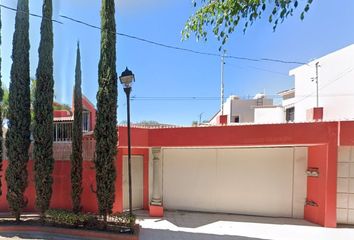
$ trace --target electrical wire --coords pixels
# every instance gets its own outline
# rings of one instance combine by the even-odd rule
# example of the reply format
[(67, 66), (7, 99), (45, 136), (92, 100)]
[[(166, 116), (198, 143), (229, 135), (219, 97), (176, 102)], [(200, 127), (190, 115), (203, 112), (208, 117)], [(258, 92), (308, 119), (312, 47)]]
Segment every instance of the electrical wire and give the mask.
[[(186, 48), (170, 45), (140, 37), (124, 33), (114, 32), (113, 34), (131, 39), (138, 41), (144, 42), (149, 44), (165, 48), (170, 49), (187, 52), (195, 54), (211, 56), (218, 57), (222, 57), (222, 55), (217, 53), (204, 52)], [(288, 61), (280, 59), (264, 58), (254, 58), (238, 56), (228, 55), (223, 56), (226, 58), (240, 60), (256, 62), (273, 62), (285, 64), (308, 65), (307, 63), (296, 61)], [(94, 29), (100, 30), (102, 28), (89, 23), (64, 15), (59, 15), (60, 17), (65, 19)], [(65, 24), (62, 22), (57, 20), (45, 18), (43, 16), (31, 13), (27, 13), (32, 16), (50, 21), (60, 24)], [(16, 12), (20, 10), (14, 8), (1, 4), (0, 3), (0, 7)]]
[(261, 68), (253, 66), (248, 65), (246, 66), (233, 64), (233, 63), (226, 62), (225, 64), (226, 66), (231, 65), (229, 66), (237, 67), (242, 69), (246, 69), (246, 68), (250, 69), (254, 69), (260, 71), (272, 73), (279, 75), (285, 76), (289, 77), (289, 74), (268, 69)]
[[(140, 41), (154, 45), (166, 48), (183, 51), (192, 53), (196, 54), (212, 56), (221, 57), (223, 56), (220, 54), (207, 52), (198, 51), (186, 48), (179, 47), (162, 43), (135, 36), (123, 33), (118, 32), (114, 32), (119, 36), (121, 36)], [(273, 62), (285, 64), (307, 65), (307, 63), (296, 61), (287, 61), (279, 59), (263, 58), (258, 59), (254, 58), (237, 56), (230, 55), (226, 55), (223, 57), (231, 59), (250, 61), (255, 62), (260, 62), (264, 61), (269, 62)], [(63, 15), (58, 15), (61, 17), (68, 20), (96, 29), (101, 29), (100, 27), (90, 24), (80, 20), (75, 19), (71, 17)]]
[[(144, 97), (134, 96), (130, 98), (133, 101), (185, 101), (220, 101), (220, 97), (200, 97), (196, 96), (192, 97)], [(321, 94), (320, 97), (354, 97), (354, 93), (343, 93), (341, 94)], [(296, 103), (300, 102), (306, 98), (311, 97), (316, 97), (312, 94), (310, 95), (297, 95), (297, 97), (304, 97), (304, 98), (292, 104), (298, 104)], [(276, 95), (266, 95), (266, 97), (273, 99), (277, 99), (282, 98), (282, 96)], [(250, 95), (248, 96), (244, 96), (240, 97), (240, 99), (245, 100), (251, 100), (254, 98)]]
[[(32, 13), (28, 13), (31, 16), (39, 18), (50, 21), (60, 24), (64, 24), (63, 23), (57, 20), (46, 18), (40, 15)], [(0, 7), (5, 8), (5, 9), (13, 11), (18, 12), (26, 13), (27, 14), (27, 12), (18, 10), (14, 8), (0, 4)]]
[[(324, 85), (319, 88), (319, 90), (321, 90), (327, 87), (335, 82), (339, 80), (354, 70), (354, 68), (350, 68), (347, 72), (343, 71), (345, 72), (340, 73), (338, 77)], [(315, 97), (316, 92), (312, 92), (312, 93), (305, 96), (297, 101), (293, 103), (294, 105), (310, 97)], [(349, 94), (350, 95), (344, 94), (334, 94), (330, 96), (352, 96)], [(319, 95), (322, 97), (327, 95), (321, 94)], [(352, 95), (353, 97), (354, 95), (354, 94)], [(327, 96), (329, 96), (328, 94)]]

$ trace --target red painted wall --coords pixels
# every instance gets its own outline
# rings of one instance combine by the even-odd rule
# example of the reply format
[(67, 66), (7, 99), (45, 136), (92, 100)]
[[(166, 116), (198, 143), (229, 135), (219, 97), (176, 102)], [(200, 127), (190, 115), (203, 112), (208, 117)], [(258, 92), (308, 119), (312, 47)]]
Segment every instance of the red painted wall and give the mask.
[[(53, 173), (53, 193), (51, 201), (51, 208), (62, 209), (72, 209), (71, 194), (71, 185), (70, 172), (71, 168), (70, 161), (66, 160), (64, 161), (56, 160)], [(94, 163), (90, 161), (83, 161), (83, 181), (82, 185), (83, 189), (82, 196), (82, 203), (83, 211), (88, 212), (97, 212), (98, 210), (96, 194), (92, 192), (91, 187), (96, 190)], [(123, 208), (122, 180), (123, 172), (122, 165), (123, 155), (127, 155), (127, 148), (119, 149), (117, 157), (116, 166), (117, 175), (116, 182), (116, 199), (113, 208), (113, 212), (122, 212)], [(143, 175), (144, 179), (144, 193), (143, 195), (144, 209), (148, 209), (149, 197), (148, 198), (149, 190), (148, 184), (149, 160), (149, 149), (132, 149), (132, 155), (142, 155), (144, 160), (144, 171)], [(28, 172), (29, 176), (28, 181), (29, 184), (25, 194), (28, 200), (28, 205), (25, 211), (30, 212), (35, 212), (35, 189), (34, 182), (33, 161), (30, 159), (28, 166)], [(9, 211), (8, 205), (6, 199), (6, 195), (7, 187), (5, 179), (5, 173), (8, 163), (6, 159), (3, 163), (2, 190), (4, 194), (0, 199), (0, 211), (5, 212)]]
[(96, 123), (96, 110), (94, 105), (83, 95), (82, 98), (82, 103), (83, 107), (89, 111), (90, 113), (90, 130), (94, 130)]
[[(120, 212), (124, 211), (123, 210), (123, 156), (129, 155), (128, 154), (128, 149), (126, 148), (119, 148), (118, 150), (117, 161), (117, 170), (116, 191), (116, 195), (114, 207), (115, 211)], [(143, 207), (144, 209), (148, 209), (149, 203), (149, 149), (145, 148), (134, 148), (136, 149), (132, 149), (131, 155), (139, 155), (143, 156), (143, 185), (144, 183), (143, 190)]]
[(72, 116), (72, 113), (70, 111), (66, 110), (55, 110), (53, 111), (53, 115), (55, 118), (62, 117), (68, 117)]
[(344, 121), (346, 122), (341, 122), (339, 123), (340, 139), (340, 145), (343, 146), (354, 146), (354, 121)]
[(201, 127), (178, 128), (158, 129), (149, 129), (149, 146), (183, 147), (194, 146), (249, 146), (272, 145), (316, 144), (327, 143), (332, 136), (332, 129), (336, 135), (337, 127), (337, 122), (329, 122), (324, 123), (321, 122), (317, 123), (285, 124), (252, 125), (242, 126)]
[(312, 222), (324, 225), (325, 221), (325, 208), (326, 202), (325, 193), (327, 173), (327, 163), (328, 159), (327, 152), (327, 145), (321, 145), (317, 146), (310, 146), (308, 149), (308, 168), (319, 168), (319, 177), (308, 177), (307, 182), (307, 201), (313, 201), (319, 205), (317, 206), (312, 206), (306, 205), (305, 207), (304, 218)]
[[(149, 145), (149, 134), (152, 129), (142, 128), (131, 128), (131, 145), (135, 147), (148, 147)], [(129, 145), (127, 143), (127, 127), (118, 127), (119, 145), (120, 147)]]
[[(53, 193), (51, 201), (51, 208), (70, 209), (72, 205), (71, 198), (70, 161), (63, 161), (57, 160), (54, 167), (53, 176), (54, 181), (53, 184)], [(87, 161), (83, 161), (83, 188), (82, 199), (85, 201), (82, 201), (83, 210), (87, 212), (97, 212), (97, 203), (95, 194), (91, 192), (90, 187), (91, 183), (95, 188), (95, 171), (91, 168), (94, 163)], [(35, 188), (34, 184), (33, 161), (30, 159), (28, 167), (28, 182), (29, 184), (25, 194), (28, 200), (28, 205), (25, 210), (29, 212), (35, 212)], [(2, 178), (3, 190), (3, 194), (0, 199), (0, 211), (9, 211), (6, 199), (6, 192), (7, 187), (5, 179), (5, 173), (8, 163), (5, 159), (3, 169), (4, 169)]]
[[(149, 180), (148, 171), (149, 154), (147, 147), (164, 147), (219, 146), (253, 146), (296, 145), (309, 145), (309, 167), (319, 167), (321, 177), (308, 180), (308, 198), (320, 203), (318, 208), (306, 206), (305, 211), (305, 218), (313, 222), (329, 227), (336, 227), (336, 184), (337, 152), (338, 138), (342, 144), (349, 144), (354, 145), (354, 122), (341, 122), (340, 127), (340, 136), (338, 136), (338, 122), (320, 122), (316, 123), (287, 124), (258, 125), (182, 128), (148, 129), (132, 128), (132, 138), (133, 154), (144, 155), (144, 207), (148, 208), (149, 195), (148, 184)], [(70, 161), (56, 161), (54, 171), (54, 188), (51, 207), (58, 208), (71, 208), (70, 165)], [(127, 136), (127, 127), (118, 127), (119, 142), (116, 166), (117, 170), (116, 191), (116, 200), (114, 206), (114, 212), (122, 210), (122, 157), (126, 154)], [(97, 212), (96, 195), (90, 191), (90, 185), (95, 183), (95, 174), (92, 162), (84, 161), (83, 205), (84, 211)], [(34, 193), (32, 166), (32, 161), (29, 163), (29, 187), (26, 193), (29, 199), (28, 211), (34, 211)], [(3, 190), (4, 194), (0, 199), (0, 211), (8, 211), (6, 199), (6, 183), (3, 176)], [(4, 161), (4, 170), (8, 162)]]

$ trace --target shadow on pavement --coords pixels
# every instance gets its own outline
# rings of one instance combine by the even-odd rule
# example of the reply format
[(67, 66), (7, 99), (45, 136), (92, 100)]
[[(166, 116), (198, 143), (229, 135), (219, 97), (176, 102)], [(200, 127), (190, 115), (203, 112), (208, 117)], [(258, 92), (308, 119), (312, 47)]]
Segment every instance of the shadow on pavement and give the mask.
[(143, 240), (169, 240), (173, 239), (180, 240), (266, 240), (264, 239), (256, 238), (252, 238), (239, 236), (218, 235), (199, 233), (193, 233), (174, 231), (167, 230), (151, 229), (142, 229), (140, 233), (140, 239)]
[[(230, 222), (253, 223), (267, 224), (278, 225), (286, 225), (309, 226), (319, 226), (301, 219), (288, 218), (278, 217), (266, 217), (243, 215), (229, 214), (207, 213), (196, 212), (180, 211), (166, 211), (162, 220), (156, 220), (156, 222), (166, 220), (174, 225), (178, 227), (187, 228), (196, 228), (211, 224), (222, 221), (225, 222)], [(137, 216), (146, 219), (150, 218), (146, 212), (136, 212)]]

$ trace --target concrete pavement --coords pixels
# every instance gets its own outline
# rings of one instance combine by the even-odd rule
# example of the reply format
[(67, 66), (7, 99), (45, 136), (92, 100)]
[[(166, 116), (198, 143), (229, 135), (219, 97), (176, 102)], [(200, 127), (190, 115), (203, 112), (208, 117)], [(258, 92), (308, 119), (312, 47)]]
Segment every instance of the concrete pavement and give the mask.
[[(354, 240), (354, 226), (344, 226), (337, 228), (324, 228), (300, 219), (261, 217), (227, 214), (202, 213), (178, 211), (167, 211), (163, 218), (150, 218), (147, 211), (137, 211), (138, 220), (142, 227), (140, 235), (140, 240), (265, 240), (263, 239), (272, 240)], [(39, 233), (0, 233), (0, 239), (40, 239), (47, 240), (51, 239), (60, 240), (58, 239), (78, 240), (83, 238), (70, 237), (64, 236)]]
[(174, 239), (182, 240), (186, 239), (191, 240), (228, 240), (232, 239), (237, 240), (259, 240), (263, 239), (274, 240), (354, 240), (354, 229), (348, 226), (339, 228), (324, 228), (300, 219), (281, 218), (259, 217), (239, 215), (223, 214), (196, 213), (192, 212), (165, 212), (165, 216), (161, 219), (148, 217), (147, 212), (138, 212), (139, 220), (142, 227), (141, 234), (141, 240), (170, 240)]

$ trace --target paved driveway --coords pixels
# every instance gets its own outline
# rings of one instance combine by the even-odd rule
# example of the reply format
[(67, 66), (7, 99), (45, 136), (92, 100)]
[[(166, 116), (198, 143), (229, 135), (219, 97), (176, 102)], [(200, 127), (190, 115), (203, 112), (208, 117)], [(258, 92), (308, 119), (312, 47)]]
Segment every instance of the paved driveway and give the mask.
[[(225, 214), (214, 214), (186, 212), (165, 212), (164, 218), (150, 218), (145, 210), (137, 212), (139, 221), (142, 226), (140, 240), (242, 240), (342, 240), (354, 240), (354, 227), (349, 226), (337, 228), (324, 228), (300, 219), (278, 218), (257, 217), (249, 216)], [(84, 238), (79, 238), (56, 235), (45, 234), (39, 233), (35, 234), (19, 233), (0, 233), (0, 239), (26, 239), (57, 240), (61, 239), (78, 240)]]
[(172, 240), (170, 239), (182, 240), (186, 239), (191, 240), (257, 240), (265, 239), (272, 240), (354, 240), (354, 228), (344, 227), (333, 229), (320, 227), (301, 219), (277, 218), (258, 217), (238, 215), (197, 213), (187, 212), (165, 212), (165, 216), (161, 219), (148, 217), (147, 212), (138, 212), (138, 214), (142, 228), (141, 233), (141, 240)]

